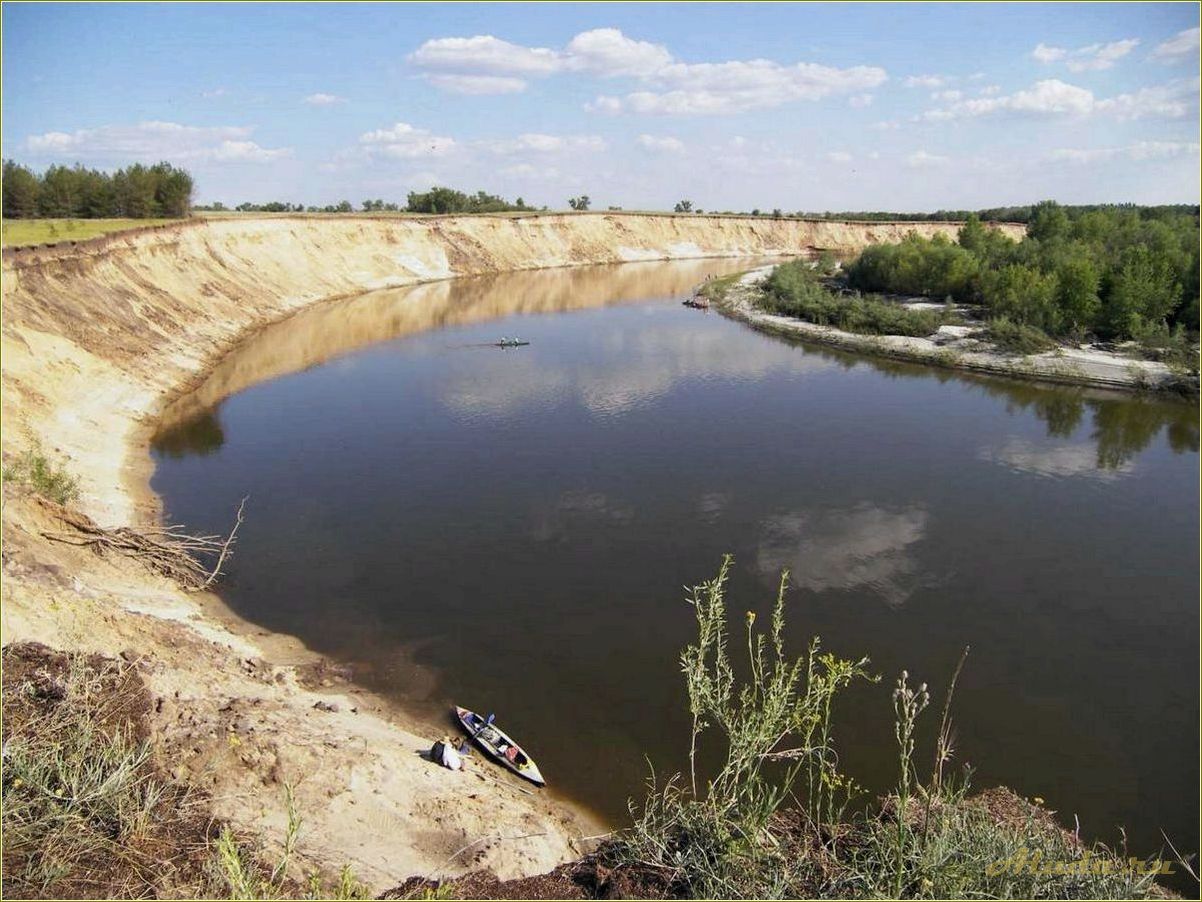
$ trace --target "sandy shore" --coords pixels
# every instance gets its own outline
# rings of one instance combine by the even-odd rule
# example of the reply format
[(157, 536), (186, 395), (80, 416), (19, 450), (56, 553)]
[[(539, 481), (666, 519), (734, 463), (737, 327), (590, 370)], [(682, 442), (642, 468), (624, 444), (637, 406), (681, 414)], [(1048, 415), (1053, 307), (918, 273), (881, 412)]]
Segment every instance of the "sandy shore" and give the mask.
[(1135, 359), (1119, 354), (1090, 349), (1066, 347), (1026, 356), (999, 353), (972, 336), (973, 327), (944, 326), (932, 337), (857, 334), (764, 311), (755, 304), (759, 283), (772, 271), (770, 266), (749, 271), (733, 284), (718, 307), (723, 313), (765, 332), (856, 352), (974, 372), (1046, 382), (1138, 391), (1180, 391), (1185, 387), (1181, 377), (1162, 362)]

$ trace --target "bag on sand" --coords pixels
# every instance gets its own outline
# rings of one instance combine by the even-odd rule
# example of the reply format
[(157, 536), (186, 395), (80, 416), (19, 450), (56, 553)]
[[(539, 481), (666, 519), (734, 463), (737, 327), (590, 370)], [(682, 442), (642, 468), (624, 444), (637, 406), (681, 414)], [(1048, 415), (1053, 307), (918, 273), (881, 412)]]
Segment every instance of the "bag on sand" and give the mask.
[(430, 754), (431, 760), (451, 770), (458, 770), (462, 768), (462, 762), (460, 757), (456, 750), (448, 743), (440, 740), (435, 742), (431, 749)]

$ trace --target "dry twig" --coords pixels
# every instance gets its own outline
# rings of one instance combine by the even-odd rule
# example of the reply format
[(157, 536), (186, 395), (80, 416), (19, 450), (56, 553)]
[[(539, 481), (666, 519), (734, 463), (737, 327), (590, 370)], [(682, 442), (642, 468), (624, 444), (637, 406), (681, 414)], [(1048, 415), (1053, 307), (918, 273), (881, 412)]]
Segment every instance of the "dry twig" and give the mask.
[[(128, 527), (109, 529), (98, 526), (88, 515), (65, 509), (59, 517), (71, 530), (64, 532), (43, 531), (42, 535), (52, 540), (83, 547), (90, 547), (98, 553), (116, 552), (139, 560), (151, 570), (174, 580), (187, 590), (196, 591), (207, 588), (221, 575), (222, 569), (232, 551), (238, 529), (242, 523), (246, 496), (238, 506), (234, 524), (228, 535), (190, 535), (179, 524), (138, 530)], [(204, 562), (215, 558), (211, 567)]]

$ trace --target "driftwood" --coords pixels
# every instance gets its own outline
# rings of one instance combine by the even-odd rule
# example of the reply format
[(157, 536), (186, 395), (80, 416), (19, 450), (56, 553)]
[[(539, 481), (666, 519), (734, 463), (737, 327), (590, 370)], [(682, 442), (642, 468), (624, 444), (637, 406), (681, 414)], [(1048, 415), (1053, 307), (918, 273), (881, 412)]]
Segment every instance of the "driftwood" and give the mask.
[(63, 510), (59, 517), (71, 530), (63, 532), (42, 531), (42, 535), (51, 540), (83, 547), (90, 547), (99, 554), (113, 552), (137, 559), (150, 569), (175, 581), (187, 590), (196, 591), (208, 588), (221, 574), (223, 566), (231, 554), (238, 529), (242, 523), (246, 497), (238, 506), (233, 526), (227, 536), (189, 534), (179, 525), (135, 529), (128, 527), (109, 529), (98, 526), (90, 517), (77, 511)]

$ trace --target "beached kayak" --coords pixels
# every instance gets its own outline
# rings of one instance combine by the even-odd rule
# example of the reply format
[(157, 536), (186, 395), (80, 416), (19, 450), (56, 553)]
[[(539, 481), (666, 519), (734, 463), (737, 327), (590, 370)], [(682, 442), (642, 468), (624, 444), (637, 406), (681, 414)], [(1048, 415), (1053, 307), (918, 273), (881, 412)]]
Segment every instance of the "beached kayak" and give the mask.
[(536, 763), (524, 750), (505, 733), (493, 723), (487, 722), (485, 718), (465, 708), (455, 706), (454, 711), (456, 718), (462, 727), (489, 756), (522, 777), (540, 786), (545, 785), (545, 781)]

